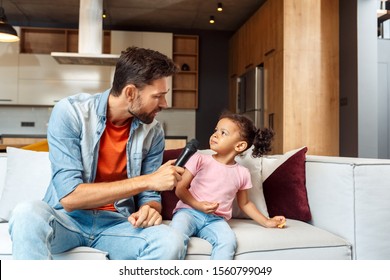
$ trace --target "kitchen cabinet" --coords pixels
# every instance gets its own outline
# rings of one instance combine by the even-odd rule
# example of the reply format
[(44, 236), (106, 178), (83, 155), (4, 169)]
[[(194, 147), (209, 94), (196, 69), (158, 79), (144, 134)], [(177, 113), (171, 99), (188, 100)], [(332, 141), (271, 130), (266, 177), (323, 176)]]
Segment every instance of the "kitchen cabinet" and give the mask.
[[(244, 64), (254, 60), (253, 67), (260, 64), (264, 65), (264, 113), (265, 125), (274, 129), (275, 135), (272, 153), (278, 154), (307, 145), (309, 154), (339, 156), (339, 74), (338, 23), (338, 0), (330, 0), (321, 5), (315, 0), (302, 1), (298, 0), (267, 0), (259, 9), (232, 37), (230, 41), (230, 55), (235, 57), (229, 59), (230, 91), (230, 108), (236, 108), (236, 92), (234, 78), (243, 74), (247, 69)], [(248, 50), (250, 59), (239, 62), (244, 57), (241, 51), (243, 46), (251, 42), (257, 46)]]
[(283, 6), (286, 1), (282, 0), (267, 0), (259, 11), (258, 15), (260, 22), (262, 38), (260, 47), (262, 54), (260, 58), (264, 59), (271, 54), (283, 49), (283, 25), (284, 21), (283, 12), (284, 11)]
[(173, 77), (172, 100), (172, 107), (178, 109), (198, 109), (198, 40), (198, 36), (194, 35), (175, 35), (173, 37), (173, 59), (180, 68), (180, 72)]
[(18, 104), (23, 105), (46, 105), (51, 106), (55, 105), (57, 101), (68, 96), (83, 92), (94, 94), (93, 93), (101, 92), (107, 89), (111, 86), (112, 67), (102, 66), (80, 65), (70, 65), (58, 64), (50, 55), (44, 54), (19, 54), (19, 61), (18, 94)]
[(281, 7), (283, 7), (283, 0), (268, 0), (262, 5), (260, 9), (255, 12), (232, 37), (231, 40), (230, 47), (235, 49), (233, 52), (233, 64), (230, 68), (230, 76), (235, 75), (239, 76), (262, 63), (266, 57), (283, 48), (283, 16)]
[(0, 43), (0, 104), (17, 104), (17, 90), (18, 68), (19, 43)]
[(275, 153), (282, 153), (284, 146), (284, 131), (283, 122), (284, 110), (288, 110), (291, 108), (284, 108), (283, 84), (280, 73), (283, 73), (283, 52), (277, 52), (268, 56), (263, 65), (264, 69), (264, 125), (274, 130), (275, 136), (272, 148)]
[[(20, 52), (23, 53), (45, 54), (49, 54), (52, 52), (78, 52), (78, 29), (46, 28), (22, 27), (20, 32), (21, 36), (20, 45)], [(110, 38), (111, 34), (110, 31), (103, 31), (102, 53), (110, 54)]]

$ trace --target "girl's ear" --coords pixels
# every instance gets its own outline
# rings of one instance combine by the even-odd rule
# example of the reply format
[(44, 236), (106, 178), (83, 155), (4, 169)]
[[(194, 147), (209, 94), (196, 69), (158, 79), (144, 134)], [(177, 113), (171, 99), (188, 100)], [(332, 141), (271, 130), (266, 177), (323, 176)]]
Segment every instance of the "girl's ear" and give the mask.
[(126, 86), (125, 86), (123, 90), (126, 100), (130, 102), (134, 100), (136, 97), (137, 89), (134, 84), (130, 84)]
[(235, 149), (238, 153), (240, 153), (246, 150), (246, 149), (248, 145), (249, 144), (245, 141), (240, 141), (236, 144)]

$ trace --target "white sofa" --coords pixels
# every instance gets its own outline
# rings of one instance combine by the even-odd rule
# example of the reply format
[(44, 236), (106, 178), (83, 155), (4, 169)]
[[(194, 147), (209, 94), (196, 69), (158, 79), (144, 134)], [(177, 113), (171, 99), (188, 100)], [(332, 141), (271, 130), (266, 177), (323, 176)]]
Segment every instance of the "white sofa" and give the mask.
[[(390, 259), (390, 160), (331, 157), (307, 155), (305, 164), (307, 196), (312, 219), (308, 222), (288, 219), (285, 229), (266, 229), (247, 219), (234, 217), (229, 223), (235, 232), (238, 242), (238, 248), (234, 259), (264, 259), (269, 260), (276, 259), (289, 260), (293, 259), (304, 260), (313, 259), (317, 260)], [(80, 247), (53, 257), (57, 259), (106, 259), (106, 253), (89, 248)], [(211, 247), (207, 242), (198, 238), (191, 238), (186, 259), (208, 259)], [(12, 243), (8, 234), (8, 222), (3, 220), (0, 224), (0, 259), (12, 259)], [(10, 179), (8, 173), (12, 173), (7, 166), (7, 154), (3, 152), (0, 156), (0, 203), (4, 202), (6, 181)], [(34, 174), (25, 174), (22, 170), (20, 176), (28, 176), (30, 181), (44, 177), (47, 181), (50, 170), (42, 171), (38, 177)], [(259, 165), (254, 166), (263, 159), (249, 160), (252, 174), (258, 173)], [(27, 168), (49, 168), (33, 159), (36, 163)], [(280, 156), (268, 157), (268, 161), (277, 161)], [(264, 162), (260, 166), (260, 172), (265, 169)], [(42, 191), (39, 195), (44, 192), (46, 185), (41, 185)], [(21, 163), (26, 163), (25, 159), (20, 159)], [(38, 152), (24, 152), (20, 153), (36, 153)]]

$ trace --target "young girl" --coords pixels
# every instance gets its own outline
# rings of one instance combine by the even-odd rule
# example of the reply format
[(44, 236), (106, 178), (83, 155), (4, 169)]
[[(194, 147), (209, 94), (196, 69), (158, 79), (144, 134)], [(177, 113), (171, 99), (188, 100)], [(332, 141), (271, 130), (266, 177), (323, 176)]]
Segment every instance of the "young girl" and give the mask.
[(252, 187), (250, 173), (248, 169), (235, 162), (235, 157), (253, 146), (252, 156), (259, 157), (271, 150), (271, 143), (274, 134), (270, 129), (257, 130), (252, 121), (243, 115), (233, 114), (223, 114), (220, 119), (209, 141), (210, 147), (216, 154), (210, 155), (195, 153), (186, 164), (186, 168), (181, 180), (176, 187), (176, 195), (180, 199), (175, 208), (171, 226), (185, 235), (188, 244), (189, 237), (196, 236), (204, 239), (211, 243), (212, 247), (211, 259), (233, 259), (236, 248), (236, 237), (227, 222), (232, 217), (232, 205), (236, 196), (240, 209), (259, 224), (268, 228), (283, 227), (285, 220), (285, 216), (276, 216), (270, 219), (264, 216), (249, 199), (247, 190)]

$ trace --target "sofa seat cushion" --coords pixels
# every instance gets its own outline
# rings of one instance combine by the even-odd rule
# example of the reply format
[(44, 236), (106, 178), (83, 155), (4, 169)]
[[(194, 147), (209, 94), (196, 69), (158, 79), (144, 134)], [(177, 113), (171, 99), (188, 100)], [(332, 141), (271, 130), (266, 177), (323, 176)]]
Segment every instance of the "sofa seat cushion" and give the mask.
[[(260, 226), (251, 220), (245, 219), (233, 219), (228, 222), (236, 234), (238, 245), (235, 259), (242, 260), (252, 259), (265, 260), (279, 259), (282, 260), (307, 260), (311, 259), (316, 260), (348, 260), (352, 259), (352, 252), (351, 245), (343, 239), (333, 234), (313, 226), (304, 222), (288, 219), (285, 229), (268, 229)], [(63, 260), (71, 259), (82, 260), (92, 260), (107, 259), (107, 253), (92, 248), (84, 247), (78, 247), (64, 253), (52, 256), (54, 259)], [(211, 251), (211, 245), (205, 240), (195, 237), (191, 237), (187, 253), (186, 259), (196, 260), (197, 259), (209, 259)], [(12, 259), (12, 243), (8, 233), (8, 223), (0, 223), (0, 259)], [(169, 223), (169, 221), (164, 221), (164, 223)]]
[[(85, 247), (78, 247), (69, 251), (59, 254), (54, 255), (52, 259), (61, 260), (103, 260), (107, 259), (107, 253), (101, 251), (93, 248)], [(8, 233), (8, 223), (0, 223), (0, 260), (12, 259), (12, 242), (10, 237)]]
[[(228, 222), (236, 234), (238, 245), (235, 258), (239, 260), (254, 259), (273, 260), (271, 259), (289, 260), (293, 259), (300, 260), (348, 260), (352, 259), (352, 252), (351, 245), (343, 239), (331, 233), (301, 221), (288, 219), (285, 229), (265, 228), (248, 219), (233, 219)], [(197, 238), (192, 237), (188, 246), (187, 259), (209, 259), (211, 250), (211, 246), (207, 241)]]
[(8, 223), (6, 222), (1, 222), (0, 225), (0, 259), (2, 259), (2, 256), (11, 255), (12, 253), (12, 244), (11, 239), (8, 232)]

